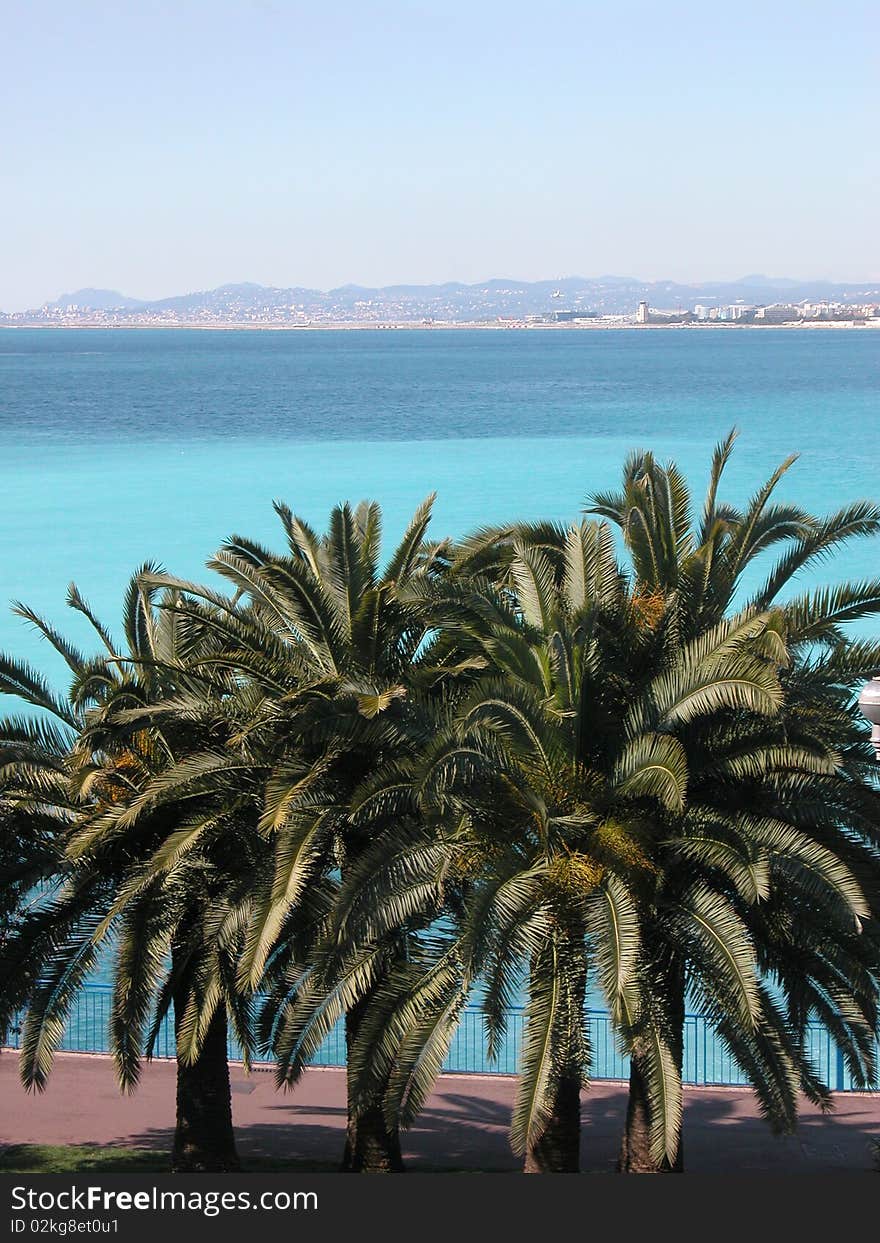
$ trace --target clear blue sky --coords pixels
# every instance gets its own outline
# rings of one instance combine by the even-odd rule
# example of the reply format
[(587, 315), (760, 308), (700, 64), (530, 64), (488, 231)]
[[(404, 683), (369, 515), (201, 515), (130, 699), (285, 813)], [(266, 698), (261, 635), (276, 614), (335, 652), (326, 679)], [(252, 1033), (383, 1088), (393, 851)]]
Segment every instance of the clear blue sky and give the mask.
[(611, 273), (657, 279), (731, 278), (748, 273), (841, 279), (879, 278), (880, 3), (876, 0), (625, 0), (503, 0), (374, 0), (232, 0), (102, 3), (91, 0), (5, 0), (0, 51), (3, 139), (0, 166), (0, 309), (24, 308), (87, 284), (148, 298), (240, 280), (327, 287), (350, 281), (365, 284)]

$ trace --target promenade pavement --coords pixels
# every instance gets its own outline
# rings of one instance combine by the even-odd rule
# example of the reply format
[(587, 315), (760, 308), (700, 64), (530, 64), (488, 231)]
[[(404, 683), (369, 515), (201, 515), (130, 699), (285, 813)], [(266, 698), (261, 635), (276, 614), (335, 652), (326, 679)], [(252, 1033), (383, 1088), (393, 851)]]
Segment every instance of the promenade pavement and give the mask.
[[(880, 1138), (880, 1094), (837, 1094), (833, 1113), (824, 1116), (806, 1101), (796, 1136), (774, 1137), (760, 1117), (749, 1090), (737, 1088), (694, 1088), (686, 1090), (684, 1134), (686, 1165), (689, 1172), (838, 1172), (871, 1170), (873, 1162), (872, 1138)], [(26, 1094), (18, 1083), (15, 1053), (0, 1053), (0, 1143), (85, 1144), (170, 1149), (174, 1114), (175, 1064), (162, 1060), (145, 1067), (142, 1083), (133, 1097), (121, 1097), (115, 1086), (111, 1061), (102, 1055), (59, 1054), (47, 1091), (41, 1095)], [(245, 1166), (250, 1155), (334, 1163), (341, 1154), (346, 1114), (344, 1071), (312, 1068), (292, 1093), (276, 1091), (270, 1069), (257, 1069), (248, 1076), (237, 1066), (232, 1069), (232, 1101), (239, 1151)], [(411, 1168), (517, 1170), (518, 1164), (506, 1144), (515, 1081), (505, 1076), (443, 1075), (403, 1145)], [(601, 1081), (583, 1095), (582, 1169), (612, 1171), (626, 1108), (626, 1084)]]

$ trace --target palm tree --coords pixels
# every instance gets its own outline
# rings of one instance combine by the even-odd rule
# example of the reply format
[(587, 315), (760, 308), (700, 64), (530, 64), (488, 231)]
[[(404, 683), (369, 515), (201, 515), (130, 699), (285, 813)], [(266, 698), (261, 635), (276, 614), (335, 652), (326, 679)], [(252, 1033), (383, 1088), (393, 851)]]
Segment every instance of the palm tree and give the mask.
[[(421, 718), (420, 694), (440, 696), (446, 684), (471, 670), (457, 667), (449, 650), (441, 646), (417, 588), (429, 589), (446, 567), (446, 545), (426, 542), (432, 496), (417, 511), (385, 567), (380, 569), (381, 513), (374, 503), (335, 507), (323, 537), (279, 502), (275, 506), (287, 536), (288, 552), (280, 556), (240, 536), (229, 540), (208, 565), (233, 586), (234, 598), (221, 605), (220, 597), (192, 584), (162, 580), (185, 595), (175, 607), (181, 616), (202, 620), (209, 609), (221, 648), (217, 656), (246, 688), (249, 706), (238, 726), (255, 760), (254, 776), (264, 790), (260, 827), (275, 856), (272, 876), (254, 878), (246, 941), (238, 968), (241, 987), (254, 991), (272, 969), (271, 1002), (262, 1026), (278, 1057), (280, 1082), (290, 1087), (337, 1021), (345, 1021), (348, 1048), (353, 1052), (390, 979), (407, 954), (406, 933), (392, 927), (340, 976), (328, 976), (318, 955), (285, 963), (278, 939), (315, 881), (339, 873), (343, 886), (370, 845), (370, 832), (350, 814), (352, 796), (375, 769), (409, 750), (414, 727)], [(344, 1170), (401, 1170), (399, 1127), (382, 1112), (381, 1096), (358, 1093), (352, 1076)], [(390, 830), (406, 834), (407, 823), (394, 821)]]
[[(227, 1016), (246, 1051), (250, 1042), (248, 1010), (236, 984), (235, 961), (243, 931), (235, 919), (236, 882), (253, 863), (247, 846), (260, 838), (248, 832), (241, 798), (222, 804), (193, 797), (202, 750), (222, 744), (222, 681), (206, 662), (208, 629), (183, 623), (170, 607), (157, 608), (156, 590), (145, 582), (158, 568), (147, 565), (132, 578), (124, 607), (125, 650), (121, 653), (74, 587), (67, 601), (90, 620), (105, 650), (89, 660), (23, 605), (18, 608), (67, 660), (73, 679), (68, 702), (56, 700), (37, 677), (4, 661), (2, 686), (60, 721), (51, 738), (70, 807), (58, 869), (62, 883), (51, 901), (33, 908), (5, 950), (2, 977), (7, 1009), (27, 989), (28, 1006), (22, 1045), (22, 1076), (27, 1087), (44, 1088), (70, 1005), (105, 941), (116, 940), (110, 1037), (121, 1088), (130, 1092), (138, 1083), (142, 1052), (150, 1053), (164, 1017), (174, 1006), (178, 1069), (177, 1116), (173, 1161), (175, 1170), (237, 1169), (227, 1059)], [(187, 696), (214, 701), (214, 718), (182, 727), (163, 709)], [(235, 865), (224, 870), (204, 853), (207, 840), (227, 833), (230, 820), (238, 837)], [(156, 798), (156, 788), (189, 767), (189, 797), (174, 803)], [(27, 776), (29, 764), (20, 761), (16, 769)]]
[[(610, 1008), (629, 1047), (646, 1046), (648, 1093), (653, 1105), (651, 1147), (670, 1158), (678, 1144), (681, 1056), (663, 991), (644, 969), (650, 947), (642, 932), (661, 886), (667, 841), (683, 813), (690, 779), (687, 753), (677, 735), (709, 714), (738, 711), (764, 721), (781, 699), (777, 673), (765, 653), (778, 650), (771, 618), (751, 613), (722, 623), (708, 639), (683, 651), (665, 645), (666, 662), (656, 661), (657, 636), (645, 626), (640, 603), (630, 598), (605, 525), (583, 524), (564, 537), (561, 575), (541, 550), (515, 542), (510, 548), (504, 589), (494, 598), (488, 586), (467, 613), (457, 592), (450, 626), (472, 625), (492, 675), (477, 685), (462, 711), (436, 727), (420, 765), (391, 766), (361, 798), (361, 808), (421, 811), (422, 826), (409, 842), (379, 840), (355, 886), (343, 884), (333, 923), (354, 944), (368, 944), (372, 931), (411, 916), (417, 897), (439, 914), (463, 877), (469, 878), (457, 944), (414, 980), (415, 999), (399, 1000), (370, 1054), (373, 1065), (396, 1065), (386, 1110), (423, 1101), (470, 985), (482, 977), (491, 1050), (502, 1037), (507, 1008), (525, 965), (530, 999), (513, 1138), (529, 1169), (576, 1170), (579, 1141), (580, 1094), (588, 1059), (583, 1011), (588, 968), (597, 970)], [(764, 1067), (767, 1041), (758, 1030), (773, 1006), (758, 990), (753, 953), (740, 920), (709, 874), (670, 905), (680, 944), (687, 943), (711, 999), (748, 1029), (741, 1042)], [(431, 807), (450, 812), (445, 843), (430, 822)], [(798, 1055), (782, 1034), (777, 1059), (794, 1063)]]
[[(740, 808), (760, 830), (752, 846), (765, 851), (768, 822), (779, 839), (798, 843), (796, 850), (774, 855), (763, 900), (751, 906), (748, 918), (765, 973), (773, 975), (787, 1000), (789, 1018), (802, 1029), (811, 1012), (820, 1014), (840, 1043), (858, 1081), (869, 1082), (876, 1015), (875, 948), (871, 931), (854, 936), (853, 909), (864, 917), (866, 895), (875, 911), (878, 806), (875, 778), (863, 732), (856, 724), (852, 691), (880, 662), (880, 645), (847, 639), (843, 624), (880, 612), (880, 582), (848, 583), (790, 598), (795, 575), (825, 558), (845, 542), (880, 531), (880, 509), (863, 501), (823, 519), (816, 519), (795, 505), (774, 503), (774, 492), (794, 459), (784, 461), (742, 511), (718, 501), (719, 487), (736, 438), (732, 432), (715, 450), (700, 524), (692, 523), (689, 490), (674, 463), (661, 468), (650, 453), (632, 454), (625, 465), (622, 491), (592, 497), (589, 508), (619, 525), (631, 560), (635, 589), (682, 644), (698, 640), (737, 606), (776, 612), (788, 657), (780, 674), (785, 699), (771, 747), (758, 757), (736, 756), (707, 770), (718, 803)], [(644, 1095), (637, 1058), (631, 1076), (630, 1112), (620, 1161), (623, 1169), (657, 1168), (648, 1154), (648, 1113), (639, 1103)], [(763, 582), (746, 589), (760, 555), (781, 545), (782, 551)], [(781, 744), (814, 758), (804, 772), (778, 764)], [(756, 779), (773, 782), (756, 807), (748, 805)], [(810, 921), (812, 953), (804, 953), (802, 928)], [(679, 1009), (683, 1012), (684, 972), (678, 970)], [(835, 881), (846, 890), (835, 910)]]
[[(50, 901), (58, 886), (66, 835), (77, 813), (69, 787), (69, 755), (77, 735), (78, 717), (71, 705), (54, 696), (43, 678), (26, 665), (0, 656), (0, 693), (12, 694), (38, 710), (38, 715), (11, 715), (0, 721), (0, 912), (2, 916), (0, 959), (10, 951), (18, 930), (34, 909)], [(0, 1002), (4, 1035), (35, 983), (34, 961), (23, 960), (18, 974)]]
[[(870, 1082), (876, 1027), (876, 937), (862, 923), (876, 891), (875, 836), (877, 793), (866, 784), (868, 759), (845, 687), (837, 686), (835, 703), (824, 706), (822, 724), (815, 696), (795, 713), (794, 681), (780, 633), (783, 617), (775, 613), (759, 642), (778, 663), (779, 695), (785, 682), (789, 702), (771, 718), (739, 709), (675, 723), (675, 734), (688, 760), (686, 800), (676, 813), (654, 811), (657, 883), (649, 901), (640, 893), (642, 1008), (654, 1008), (654, 1029), (664, 1033), (675, 1079), (680, 1080), (686, 976), (693, 996), (751, 1077), (763, 1109), (778, 1128), (794, 1126), (799, 1087), (824, 1104), (829, 1095), (805, 1056), (805, 1025), (811, 1014), (821, 1013), (836, 1037), (856, 1082)], [(457, 561), (481, 559), (481, 567), (541, 633), (554, 612), (550, 582), (566, 583), (570, 565), (568, 537), (547, 526), (526, 530), (520, 542), (515, 531), (483, 531), (466, 544)], [(597, 733), (612, 733), (621, 708), (655, 678), (667, 687), (683, 652), (706, 649), (707, 631), (683, 648), (676, 612), (662, 596), (641, 586), (630, 603), (637, 623), (631, 633), (616, 619), (604, 632), (623, 640), (630, 659), (630, 692), (613, 694), (605, 717), (588, 720)], [(629, 1033), (633, 1064), (629, 1118), (621, 1165), (625, 1168), (671, 1168), (680, 1155), (675, 1118), (666, 1144), (667, 1112), (650, 1103), (651, 1041), (633, 1027)], [(513, 648), (503, 625), (484, 646), (491, 661), (506, 660), (506, 682), (535, 679), (544, 704), (551, 689), (546, 670), (560, 669), (570, 681), (571, 649), (556, 630), (542, 655)], [(845, 652), (835, 639), (833, 662), (837, 675), (862, 678), (873, 649)], [(456, 1005), (453, 992), (436, 1008), (438, 1027), (422, 1024), (422, 1036), (433, 1045), (426, 1065), (440, 1066), (436, 1053), (449, 1030), (445, 1005)], [(718, 987), (725, 977), (713, 963), (713, 955), (731, 956), (750, 966), (731, 990)], [(860, 530), (872, 517), (853, 506), (846, 521), (828, 522), (817, 543), (826, 543), (834, 530)], [(622, 576), (606, 558), (606, 573), (585, 580), (612, 593)], [(594, 712), (614, 680), (607, 667), (595, 692)], [(405, 1061), (407, 1044), (418, 1047), (416, 1022), (398, 1042)], [(463, 751), (473, 784), (473, 759), (482, 749), (476, 742)], [(806, 915), (810, 921), (809, 953), (797, 929)], [(865, 841), (851, 843), (847, 829), (858, 821)], [(786, 1008), (763, 982), (773, 974)], [(846, 746), (843, 757), (828, 746), (829, 737)], [(484, 619), (492, 612), (484, 603), (474, 611)], [(504, 765), (493, 755), (492, 772), (501, 773)], [(453, 602), (462, 625), (461, 593)], [(705, 940), (714, 920), (717, 935)], [(603, 631), (594, 616), (594, 637)]]

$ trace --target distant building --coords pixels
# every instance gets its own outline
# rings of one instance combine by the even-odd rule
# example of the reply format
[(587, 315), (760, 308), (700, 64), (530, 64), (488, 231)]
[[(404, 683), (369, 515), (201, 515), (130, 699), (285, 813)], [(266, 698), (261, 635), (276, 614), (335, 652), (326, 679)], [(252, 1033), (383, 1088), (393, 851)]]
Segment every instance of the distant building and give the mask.
[(556, 322), (562, 322), (582, 320), (590, 320), (599, 318), (599, 313), (594, 310), (580, 310), (573, 309), (556, 311), (552, 313)]
[(735, 303), (719, 309), (718, 318), (727, 321), (735, 321), (751, 315), (755, 308), (741, 303)]
[(758, 307), (755, 311), (755, 319), (767, 323), (778, 323), (795, 322), (802, 317), (800, 309), (789, 304), (774, 304), (762, 307)]
[(648, 324), (650, 316), (648, 301), (639, 301), (636, 319), (637, 323), (642, 324)]
[(694, 308), (694, 314), (697, 320), (701, 321), (708, 320), (710, 313), (710, 308), (702, 304), (696, 304)]

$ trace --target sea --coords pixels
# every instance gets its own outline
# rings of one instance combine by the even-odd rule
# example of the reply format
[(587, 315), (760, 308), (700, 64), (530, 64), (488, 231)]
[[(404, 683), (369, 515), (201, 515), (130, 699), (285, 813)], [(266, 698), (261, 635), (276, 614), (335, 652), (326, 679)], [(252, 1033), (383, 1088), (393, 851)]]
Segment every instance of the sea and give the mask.
[[(437, 492), (433, 535), (458, 535), (486, 523), (543, 518), (575, 522), (591, 492), (616, 486), (627, 451), (641, 447), (680, 462), (700, 502), (713, 444), (735, 425), (741, 434), (722, 495), (743, 503), (784, 456), (800, 454), (779, 492), (815, 512), (831, 511), (853, 498), (880, 497), (880, 330), (864, 329), (534, 330), (395, 330), (284, 331), (0, 329), (0, 648), (63, 675), (36, 634), (4, 608), (7, 601), (24, 600), (75, 637), (86, 636), (63, 599), (72, 579), (106, 622), (118, 621), (125, 582), (148, 559), (186, 578), (205, 579), (204, 561), (234, 532), (282, 547), (275, 497), (321, 528), (333, 503), (369, 497), (382, 503), (388, 547), (415, 507), (429, 492)], [(880, 547), (865, 542), (814, 575), (819, 580), (880, 575)]]
[[(100, 617), (115, 627), (127, 578), (145, 561), (157, 562), (184, 578), (210, 581), (204, 564), (225, 538), (238, 533), (282, 548), (281, 528), (271, 506), (276, 497), (321, 529), (333, 503), (370, 498), (382, 503), (388, 548), (424, 496), (437, 492), (432, 534), (459, 536), (480, 525), (523, 519), (578, 520), (591, 492), (616, 487), (627, 452), (644, 447), (681, 465), (700, 504), (713, 445), (735, 425), (741, 435), (722, 490), (723, 499), (743, 504), (785, 456), (800, 455), (778, 491), (814, 513), (827, 513), (858, 497), (880, 500), (880, 331), (873, 329), (747, 329), (702, 327), (698, 330), (377, 330), (0, 329), (0, 649), (38, 667), (54, 684), (63, 684), (64, 667), (30, 626), (8, 612), (5, 602), (24, 601), (77, 641), (88, 640), (86, 623), (64, 606), (67, 584), (74, 580)], [(880, 542), (865, 541), (810, 572), (800, 587), (880, 576)]]

